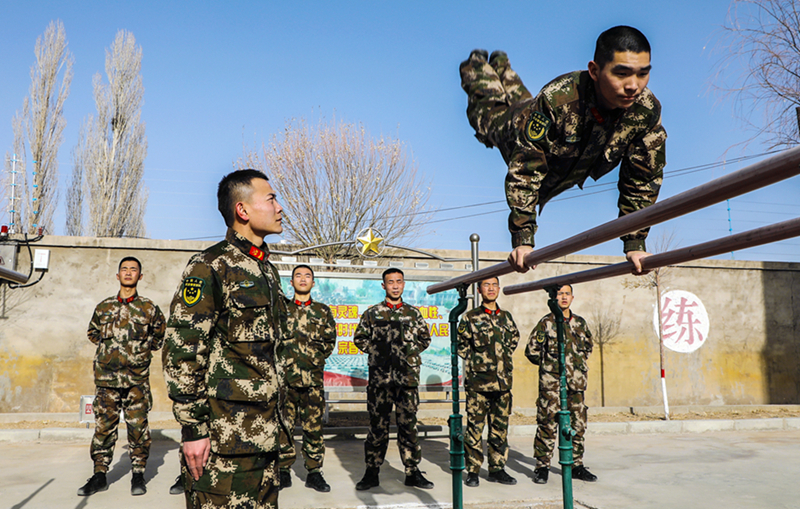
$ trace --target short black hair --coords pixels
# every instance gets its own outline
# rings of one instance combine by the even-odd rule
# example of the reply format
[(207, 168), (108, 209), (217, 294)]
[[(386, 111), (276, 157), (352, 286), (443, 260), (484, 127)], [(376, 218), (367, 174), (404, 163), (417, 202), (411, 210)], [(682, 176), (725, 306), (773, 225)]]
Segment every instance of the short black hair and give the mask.
[(312, 281), (315, 277), (314, 272), (312, 268), (309, 266), (304, 264), (300, 264), (300, 265), (295, 266), (292, 271), (291, 277), (293, 278), (297, 270), (303, 268), (307, 269), (311, 272), (312, 276)]
[(574, 293), (573, 286), (570, 284), (564, 284), (559, 287), (559, 289), (565, 287), (563, 286), (568, 286), (570, 289), (570, 291), (573, 295)]
[(386, 269), (382, 274), (382, 280), (385, 284), (385, 279), (387, 275), (389, 275), (393, 273), (398, 273), (404, 277), (404, 272), (398, 268), (394, 267), (393, 267)]
[(267, 176), (262, 172), (254, 169), (242, 169), (230, 173), (221, 180), (218, 186), (217, 196), (218, 200), (218, 208), (224, 219), (226, 226), (232, 227), (234, 223), (235, 215), (234, 207), (237, 202), (241, 201), (247, 196), (247, 192), (252, 189), (251, 184), (252, 180), (257, 179), (269, 180)]
[(127, 261), (132, 261), (136, 262), (139, 268), (139, 272), (141, 273), (142, 269), (142, 265), (140, 261), (136, 257), (130, 256), (126, 256), (119, 262), (118, 269), (118, 273), (121, 268), (122, 264)]
[(629, 26), (622, 25), (611, 28), (601, 33), (596, 42), (596, 47), (594, 55), (594, 62), (602, 69), (605, 64), (613, 60), (615, 52), (651, 53), (650, 45), (647, 39), (642, 32), (635, 28)]
[(488, 281), (492, 279), (496, 279), (499, 286), (499, 277), (497, 276), (492, 276), (487, 278), (486, 278), (479, 281), (478, 283), (479, 285), (483, 283), (484, 281)]

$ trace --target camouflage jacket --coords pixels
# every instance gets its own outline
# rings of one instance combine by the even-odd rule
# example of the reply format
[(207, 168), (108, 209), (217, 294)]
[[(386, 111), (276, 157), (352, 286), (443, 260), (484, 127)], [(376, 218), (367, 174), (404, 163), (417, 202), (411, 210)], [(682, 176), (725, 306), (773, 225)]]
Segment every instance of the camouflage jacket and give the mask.
[(465, 359), (465, 387), (477, 391), (501, 391), (512, 390), (513, 354), (519, 342), (520, 334), (510, 313), (499, 308), (491, 310), (482, 305), (464, 314), (458, 326), (458, 355)]
[(403, 302), (396, 306), (384, 301), (367, 309), (362, 315), (354, 335), (354, 342), (359, 349), (368, 355), (369, 381), (370, 385), (385, 385), (392, 384), (416, 388), (419, 384), (421, 361), (421, 353), (430, 346), (431, 339), (427, 324), (417, 308)]
[[(576, 71), (559, 77), (547, 84), (513, 121), (518, 134), (509, 141), (509, 146), (500, 148), (508, 165), (505, 189), (511, 212), (509, 223), (514, 247), (523, 244), (534, 245), (533, 239), (536, 228), (536, 205), (540, 210), (549, 200), (575, 185), (582, 188), (588, 176), (596, 181), (620, 165), (618, 188), (619, 192), (618, 208), (620, 217), (654, 204), (658, 196), (666, 162), (665, 150), (666, 132), (661, 124), (661, 104), (647, 87), (629, 109), (600, 112), (593, 81), (587, 71)], [(644, 241), (649, 228), (622, 236), (625, 252), (645, 249)]]
[(168, 391), (176, 420), (182, 425), (183, 441), (191, 441), (210, 436), (212, 451), (223, 454), (253, 454), (277, 449), (280, 425), (278, 416), (279, 380), (275, 360), (276, 344), (286, 333), (286, 302), (275, 267), (267, 261), (266, 245), (257, 248), (241, 235), (229, 228), (225, 240), (192, 257), (183, 274), (182, 281), (172, 301), (163, 362)]
[[(588, 359), (593, 347), (592, 336), (586, 321), (572, 312), (570, 318), (564, 322), (565, 336), (565, 358), (567, 381), (568, 388), (573, 391), (585, 391), (587, 386)], [(526, 357), (534, 364), (539, 365), (540, 372), (548, 372), (558, 377), (559, 372), (558, 347), (555, 316), (551, 313), (542, 318), (532, 331), (529, 338), (526, 350)]]
[(285, 383), (290, 386), (298, 387), (324, 386), (324, 362), (331, 354), (336, 342), (336, 324), (331, 311), (327, 305), (311, 300), (304, 303), (293, 299), (288, 301), (289, 331), (289, 336), (282, 340), (278, 348), (278, 357), (282, 366)]
[(128, 299), (122, 300), (117, 296), (107, 298), (96, 306), (87, 333), (89, 340), (97, 346), (94, 362), (95, 385), (103, 387), (126, 388), (148, 382), (152, 352), (161, 348), (164, 343), (165, 319), (159, 307), (150, 300), (136, 294)]

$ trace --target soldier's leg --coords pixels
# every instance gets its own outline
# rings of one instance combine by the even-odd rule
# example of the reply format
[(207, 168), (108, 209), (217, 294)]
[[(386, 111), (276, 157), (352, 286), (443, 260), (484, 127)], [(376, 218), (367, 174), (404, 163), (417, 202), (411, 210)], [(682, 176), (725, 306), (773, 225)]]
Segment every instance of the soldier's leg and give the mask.
[(275, 452), (249, 456), (226, 456), (215, 454), (212, 450), (209, 459), (199, 480), (191, 482), (191, 490), (186, 492), (187, 507), (199, 509), (277, 509), (278, 505), (279, 478), (278, 459), (279, 454)]
[(113, 454), (118, 435), (119, 413), (121, 405), (120, 389), (101, 387), (96, 387), (96, 394), (93, 403), (93, 409), (95, 417), (95, 429), (90, 448), (90, 455), (94, 464), (94, 473), (102, 472), (106, 474), (113, 459)]
[(468, 389), (466, 390), (467, 428), (464, 438), (464, 442), (466, 465), (466, 469), (468, 473), (479, 473), (483, 460), (482, 434), (487, 411), (488, 403), (486, 398), (483, 393)]
[(382, 465), (388, 447), (390, 414), (392, 409), (392, 401), (389, 396), (389, 387), (369, 384), (367, 388), (367, 401), (370, 424), (370, 428), (364, 445), (365, 449), (365, 462), (367, 467), (378, 468)]
[(534, 442), (534, 456), (537, 462), (536, 468), (549, 467), (557, 437), (557, 413), (559, 406), (558, 390), (559, 386), (558, 378), (552, 374), (540, 371), (539, 384), (539, 395), (537, 401), (537, 430)]
[(495, 70), (501, 82), (506, 95), (506, 101), (510, 104), (532, 99), (532, 95), (524, 85), (518, 74), (511, 68), (507, 54), (501, 50), (493, 52), (489, 61), (490, 66)]
[(507, 438), (510, 412), (512, 407), (512, 398), (511, 391), (499, 391), (493, 393), (489, 401), (488, 422), (488, 434), (487, 439), (489, 472), (496, 472), (504, 468), (508, 458), (508, 442)]
[(129, 388), (122, 400), (122, 405), (127, 426), (127, 433), (129, 448), (129, 455), (131, 460), (133, 473), (144, 473), (151, 444), (151, 436), (148, 419), (148, 413), (152, 406), (152, 395), (148, 383)]
[[(514, 103), (513, 99), (524, 96), (523, 90), (527, 91), (522, 86), (518, 76), (515, 81), (509, 78), (509, 83), (513, 85), (512, 96), (507, 93), (500, 75), (486, 60), (486, 55), (476, 50), (471, 53), (469, 58), (460, 64), (461, 84), (468, 97), (467, 115), (470, 124), (476, 132), (476, 138), (488, 147), (498, 147), (502, 152), (516, 134), (513, 129), (512, 121), (515, 111), (519, 109)], [(505, 74), (505, 68), (501, 68)]]
[(571, 424), (576, 433), (573, 439), (573, 456), (575, 467), (583, 465), (584, 448), (588, 409), (584, 402), (584, 391), (578, 391), (576, 392), (568, 391), (568, 404), (571, 417)]
[(280, 453), (279, 466), (281, 470), (289, 470), (296, 458), (296, 452), (294, 440), (292, 435), (297, 417), (297, 413), (300, 395), (296, 389), (292, 387), (286, 387), (283, 403), (282, 414), (284, 422), (289, 430), (280, 429)]
[(307, 397), (302, 408), (301, 416), (303, 431), (303, 453), (305, 460), (305, 468), (310, 473), (317, 472), (322, 468), (325, 450), (322, 430), (323, 426), (322, 420), (324, 409), (324, 387), (309, 387), (307, 391)]
[(401, 458), (405, 468), (405, 475), (410, 475), (416, 470), (421, 458), (421, 447), (418, 436), (417, 427), (417, 414), (419, 403), (419, 392), (418, 387), (411, 387), (393, 386), (393, 394), (395, 399), (396, 417), (398, 432), (398, 446)]

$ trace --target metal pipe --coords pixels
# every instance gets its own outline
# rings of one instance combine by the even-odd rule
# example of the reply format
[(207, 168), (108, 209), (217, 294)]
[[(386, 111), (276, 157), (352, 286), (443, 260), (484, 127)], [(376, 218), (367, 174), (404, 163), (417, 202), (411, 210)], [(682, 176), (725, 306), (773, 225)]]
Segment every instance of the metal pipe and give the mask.
[[(474, 272), (475, 271), (479, 270), (479, 245), (480, 237), (477, 233), (473, 233), (470, 237), (471, 247), (472, 268)], [(471, 288), (473, 299), (473, 307), (477, 307), (480, 303), (478, 292), (477, 283), (473, 283)]]
[(6, 280), (14, 282), (20, 284), (25, 284), (29, 281), (29, 276), (0, 266), (0, 280)]
[[(739, 250), (800, 236), (800, 217), (790, 220), (692, 246), (663, 253), (651, 255), (642, 259), (642, 266), (646, 271), (669, 265), (674, 265), (721, 254), (734, 250)], [(598, 280), (622, 275), (630, 274), (633, 266), (632, 262), (627, 261), (607, 266), (504, 287), (502, 292), (506, 295), (511, 295), (543, 289), (553, 286), (560, 286)]]
[[(530, 267), (590, 247), (648, 226), (657, 224), (792, 177), (800, 173), (800, 147), (796, 147), (712, 181), (656, 203), (648, 207), (616, 219), (552, 245), (530, 252), (525, 258), (526, 265)], [(433, 294), (454, 288), (461, 284), (467, 284), (490, 277), (497, 277), (510, 273), (514, 270), (511, 264), (507, 261), (484, 269), (429, 286), (426, 292)]]
[(452, 505), (453, 509), (463, 509), (463, 496), (462, 473), (465, 468), (463, 421), (460, 413), (459, 374), (458, 339), (458, 326), (459, 316), (467, 309), (466, 284), (458, 287), (459, 297), (458, 304), (451, 310), (449, 316), (451, 347), (451, 378), (452, 400), (452, 413), (449, 418), (450, 438), (450, 468), (452, 472), (452, 492), (453, 500)]

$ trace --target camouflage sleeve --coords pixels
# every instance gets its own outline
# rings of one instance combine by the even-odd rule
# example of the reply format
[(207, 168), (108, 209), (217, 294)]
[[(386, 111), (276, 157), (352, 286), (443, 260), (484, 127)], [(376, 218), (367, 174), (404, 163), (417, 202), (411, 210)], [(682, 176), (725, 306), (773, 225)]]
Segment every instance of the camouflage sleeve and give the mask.
[(102, 338), (100, 327), (100, 323), (98, 310), (97, 306), (94, 311), (88, 327), (87, 334), (89, 340), (94, 344), (99, 344)]
[(541, 319), (531, 332), (528, 341), (525, 354), (532, 364), (539, 365), (541, 361), (541, 351), (545, 336), (544, 319)]
[[(620, 194), (618, 204), (620, 217), (642, 209), (655, 203), (658, 197), (663, 178), (663, 170), (666, 164), (665, 147), (667, 135), (661, 123), (660, 110), (659, 106), (658, 116), (652, 128), (636, 139), (629, 147), (626, 156), (621, 162), (618, 187)], [(646, 251), (645, 240), (649, 231), (649, 227), (620, 237), (624, 244), (623, 251)]]
[(193, 257), (183, 275), (182, 281), (172, 301), (164, 349), (164, 374), (170, 398), (173, 402), (173, 414), (182, 427), (182, 439), (188, 442), (208, 437), (209, 408), (206, 377), (211, 336), (220, 314), (221, 302), (221, 285), (209, 266), (197, 257)]
[(325, 325), (321, 335), (321, 338), (324, 344), (324, 348), (323, 352), (324, 358), (328, 358), (332, 353), (336, 343), (336, 323), (333, 314), (328, 306), (324, 306), (325, 320)]
[(518, 142), (508, 161), (508, 171), (505, 181), (505, 194), (510, 211), (508, 225), (512, 238), (512, 247), (523, 245), (535, 246), (534, 238), (537, 228), (537, 218), (536, 207), (539, 201), (539, 191), (542, 182), (548, 171), (546, 155), (551, 149), (551, 136), (550, 127), (556, 124), (556, 115), (548, 102), (540, 94), (531, 107), (530, 119), (527, 124), (515, 126), (518, 131)]
[(372, 325), (369, 310), (367, 310), (362, 315), (355, 332), (353, 340), (355, 345), (363, 352), (369, 355), (372, 349), (371, 338)]
[(422, 317), (421, 313), (417, 312), (416, 325), (417, 331), (416, 329), (415, 338), (419, 348), (420, 353), (425, 350), (430, 346), (431, 340), (430, 332), (427, 323), (423, 317)]
[(457, 355), (462, 358), (466, 359), (469, 354), (472, 336), (472, 332), (469, 321), (464, 317), (462, 317), (457, 330), (458, 335), (457, 348)]
[(583, 324), (586, 337), (587, 349), (587, 353), (591, 353), (593, 349), (593, 339), (591, 331), (586, 321), (584, 320), (583, 319)]
[(155, 351), (159, 349), (164, 345), (166, 326), (165, 318), (159, 307), (155, 304), (153, 316), (150, 323), (150, 330), (151, 336), (149, 342), (151, 351)]
[(510, 345), (509, 345), (511, 352), (515, 351), (518, 345), (520, 337), (519, 331), (514, 321), (512, 316), (509, 314), (508, 316), (510, 328), (512, 332), (512, 336)]

